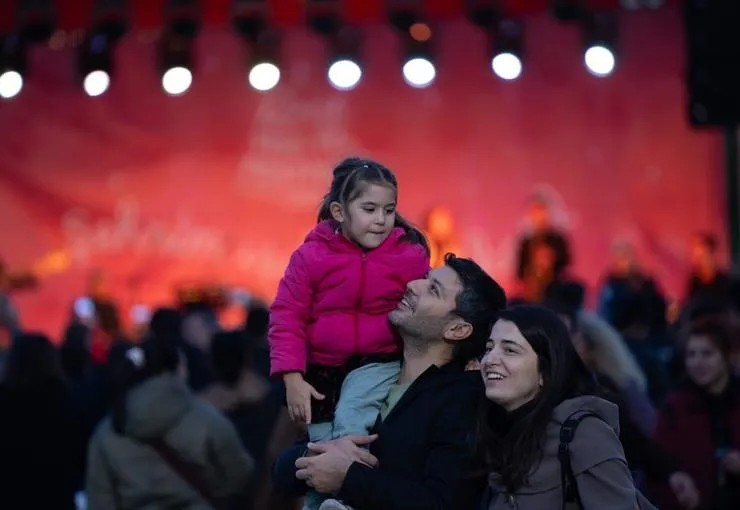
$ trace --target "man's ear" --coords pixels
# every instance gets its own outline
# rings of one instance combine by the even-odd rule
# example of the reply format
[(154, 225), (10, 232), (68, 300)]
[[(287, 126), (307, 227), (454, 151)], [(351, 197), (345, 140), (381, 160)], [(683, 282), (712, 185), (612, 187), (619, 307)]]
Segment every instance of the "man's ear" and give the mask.
[(345, 220), (344, 207), (338, 202), (335, 201), (330, 203), (330, 212), (334, 220), (342, 224)]
[(473, 333), (473, 328), (471, 324), (457, 317), (446, 326), (443, 332), (443, 337), (446, 341), (455, 342), (463, 340), (469, 337)]

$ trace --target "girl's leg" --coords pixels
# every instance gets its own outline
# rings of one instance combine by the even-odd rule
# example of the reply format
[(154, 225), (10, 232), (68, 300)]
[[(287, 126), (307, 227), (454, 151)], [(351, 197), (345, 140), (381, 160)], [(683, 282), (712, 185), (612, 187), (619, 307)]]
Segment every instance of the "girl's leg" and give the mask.
[(400, 361), (384, 363), (372, 363), (358, 368), (349, 373), (343, 383), (335, 413), (332, 437), (337, 438), (349, 435), (365, 435), (375, 425), (382, 402), (386, 399), (390, 389), (398, 380), (400, 369)]

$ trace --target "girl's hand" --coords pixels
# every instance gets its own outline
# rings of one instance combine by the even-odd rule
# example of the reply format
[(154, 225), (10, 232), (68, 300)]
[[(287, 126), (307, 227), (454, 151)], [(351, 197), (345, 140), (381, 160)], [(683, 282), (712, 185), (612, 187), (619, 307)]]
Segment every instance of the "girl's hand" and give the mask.
[(321, 401), (326, 397), (305, 381), (301, 373), (294, 372), (286, 374), (283, 377), (286, 387), (287, 406), (290, 418), (295, 422), (303, 425), (307, 425), (311, 423), (311, 397)]

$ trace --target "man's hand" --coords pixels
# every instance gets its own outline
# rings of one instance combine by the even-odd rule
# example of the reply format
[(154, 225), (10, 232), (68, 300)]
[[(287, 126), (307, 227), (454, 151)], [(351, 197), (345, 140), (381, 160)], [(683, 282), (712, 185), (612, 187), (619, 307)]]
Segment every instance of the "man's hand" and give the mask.
[(379, 460), (357, 446), (367, 444), (375, 440), (376, 436), (350, 436), (325, 443), (309, 444), (309, 452), (314, 455), (299, 458), (294, 465), (299, 469), (296, 473), (296, 478), (305, 481), (307, 485), (324, 494), (336, 494), (340, 490), (350, 466), (355, 462), (360, 462), (372, 467), (377, 466)]
[(337, 439), (318, 443), (308, 443), (308, 456), (315, 456), (327, 452), (331, 447), (336, 447), (355, 461), (362, 463), (375, 469), (378, 465), (378, 459), (366, 450), (359, 447), (369, 445), (377, 439), (377, 435), (362, 436), (352, 435)]
[(677, 500), (682, 507), (691, 510), (697, 508), (700, 502), (700, 496), (692, 478), (687, 474), (683, 472), (674, 472), (669, 478), (669, 484)]

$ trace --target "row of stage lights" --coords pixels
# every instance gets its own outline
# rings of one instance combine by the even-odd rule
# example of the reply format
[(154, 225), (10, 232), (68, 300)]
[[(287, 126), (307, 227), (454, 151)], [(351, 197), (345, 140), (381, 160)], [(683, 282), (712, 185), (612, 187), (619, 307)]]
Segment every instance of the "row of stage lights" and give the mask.
[[(344, 25), (337, 13), (318, 2), (314, 12), (308, 12), (309, 25), (326, 39), (330, 49), (327, 78), (334, 89), (346, 91), (357, 87), (363, 75), (360, 56), (360, 34), (357, 28)], [(262, 11), (253, 7), (258, 4), (247, 3), (248, 9), (234, 13), (233, 26), (250, 48), (249, 65), (247, 80), (251, 87), (263, 93), (279, 85), (281, 75), (279, 61), (280, 40), (278, 32), (270, 28)], [(109, 14), (98, 20), (79, 45), (77, 58), (78, 72), (83, 89), (91, 97), (101, 96), (109, 89), (113, 73), (113, 50), (126, 31), (125, 16)], [(162, 89), (169, 95), (176, 96), (186, 93), (193, 83), (193, 42), (200, 29), (195, 16), (187, 16), (180, 12), (178, 16), (173, 16), (159, 40), (159, 59)], [(502, 80), (514, 81), (523, 73), (523, 22), (501, 16), (494, 3), (491, 7), (484, 5), (469, 9), (469, 19), (485, 31), (489, 38), (491, 71)], [(412, 11), (391, 13), (390, 22), (397, 29), (405, 48), (402, 69), (403, 80), (411, 87), (424, 88), (433, 83), (437, 73), (433, 56), (433, 35), (431, 27)], [(584, 65), (591, 74), (598, 77), (609, 76), (615, 67), (616, 20), (608, 14), (581, 14), (567, 20), (580, 23), (584, 36)], [(25, 79), (26, 49), (30, 43), (48, 40), (51, 35), (51, 25), (19, 31), (2, 37), (0, 59), (0, 97), (7, 100), (21, 93)]]

